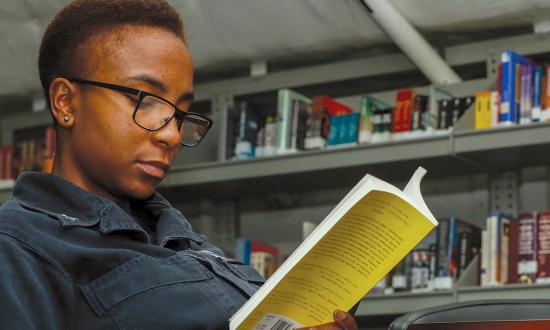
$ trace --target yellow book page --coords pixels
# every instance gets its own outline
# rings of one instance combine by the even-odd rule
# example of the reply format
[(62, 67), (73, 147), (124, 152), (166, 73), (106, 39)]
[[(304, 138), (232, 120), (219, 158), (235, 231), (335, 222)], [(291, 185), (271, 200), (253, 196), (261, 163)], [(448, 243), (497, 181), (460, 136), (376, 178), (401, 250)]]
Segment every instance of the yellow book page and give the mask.
[(434, 228), (434, 224), (415, 208), (400, 198), (390, 193), (373, 190), (352, 207), (308, 253), (297, 263), (250, 314), (237, 329), (253, 329), (266, 314), (275, 314), (284, 316), (305, 326), (312, 326), (333, 321), (332, 314), (335, 309), (349, 310), (354, 305), (402, 259)]

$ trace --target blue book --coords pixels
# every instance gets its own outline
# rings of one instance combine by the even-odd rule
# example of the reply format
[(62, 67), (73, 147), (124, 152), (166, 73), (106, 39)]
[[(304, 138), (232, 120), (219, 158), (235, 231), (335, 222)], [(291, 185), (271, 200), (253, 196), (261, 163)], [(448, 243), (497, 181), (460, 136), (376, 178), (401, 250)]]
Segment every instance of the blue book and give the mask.
[(543, 69), (540, 65), (535, 65), (533, 69), (533, 98), (532, 103), (533, 107), (532, 114), (532, 118), (533, 122), (540, 122), (540, 116), (542, 96), (542, 89)]
[(360, 113), (354, 113), (356, 112), (346, 115), (350, 118), (348, 118), (347, 133), (347, 143), (357, 143), (358, 139), (358, 135), (359, 123)]
[(330, 126), (328, 134), (327, 143), (328, 146), (333, 146), (338, 144), (339, 142), (340, 133), (342, 118), (344, 116), (338, 115), (334, 116), (330, 116)]
[(504, 124), (516, 124), (519, 120), (520, 100), (521, 96), (519, 92), (521, 91), (521, 66), (525, 59), (526, 58), (512, 51), (503, 51), (501, 60), (502, 64), (501, 99), (500, 122)]
[(241, 262), (246, 265), (250, 265), (251, 247), (251, 240), (243, 238), (239, 238), (236, 240), (235, 247), (235, 259)]

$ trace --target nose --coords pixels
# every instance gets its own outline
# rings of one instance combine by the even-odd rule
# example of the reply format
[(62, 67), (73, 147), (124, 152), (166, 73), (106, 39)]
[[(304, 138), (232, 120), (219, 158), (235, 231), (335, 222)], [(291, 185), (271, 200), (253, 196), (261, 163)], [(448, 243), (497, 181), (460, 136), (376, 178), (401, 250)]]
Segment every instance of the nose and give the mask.
[(160, 129), (151, 133), (155, 143), (160, 145), (164, 148), (169, 149), (174, 149), (179, 148), (181, 141), (181, 135), (176, 121), (173, 116), (168, 123)]

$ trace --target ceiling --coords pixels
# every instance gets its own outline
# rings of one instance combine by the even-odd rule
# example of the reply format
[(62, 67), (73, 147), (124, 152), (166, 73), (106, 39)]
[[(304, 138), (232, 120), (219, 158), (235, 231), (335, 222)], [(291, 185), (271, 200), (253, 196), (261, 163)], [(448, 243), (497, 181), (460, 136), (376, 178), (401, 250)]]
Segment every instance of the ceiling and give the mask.
[[(193, 55), (199, 81), (203, 81), (247, 74), (250, 62), (256, 60), (267, 60), (269, 70), (273, 71), (325, 61), (399, 51), (369, 16), (368, 12), (359, 0), (169, 0), (183, 16), (190, 49)], [(397, 9), (436, 47), (532, 31), (532, 23), (550, 18), (550, 0), (391, 0)], [(0, 0), (0, 98), (16, 95), (28, 95), (40, 91), (37, 69), (37, 51), (44, 28), (54, 15), (67, 1), (63, 0)]]

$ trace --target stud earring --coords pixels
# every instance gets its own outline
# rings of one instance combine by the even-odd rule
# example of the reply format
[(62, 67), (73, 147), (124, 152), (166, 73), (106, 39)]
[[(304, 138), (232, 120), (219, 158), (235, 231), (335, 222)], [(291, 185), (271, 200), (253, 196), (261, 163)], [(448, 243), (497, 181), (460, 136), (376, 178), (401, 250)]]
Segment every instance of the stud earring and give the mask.
[(65, 115), (63, 119), (65, 121), (63, 122), (68, 122), (70, 118), (68, 117), (70, 116)]

